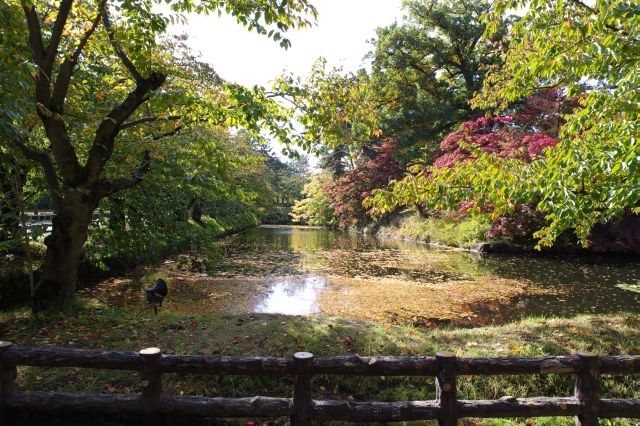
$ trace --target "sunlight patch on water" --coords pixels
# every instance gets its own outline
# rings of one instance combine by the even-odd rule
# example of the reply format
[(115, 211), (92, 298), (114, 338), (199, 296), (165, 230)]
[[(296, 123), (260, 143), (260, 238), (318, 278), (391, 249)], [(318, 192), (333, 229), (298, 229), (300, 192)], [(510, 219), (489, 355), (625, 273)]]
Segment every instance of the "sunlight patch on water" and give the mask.
[(273, 282), (265, 298), (260, 301), (255, 307), (254, 312), (261, 313), (267, 313), (291, 315), (306, 315), (320, 312), (317, 302), (317, 293), (326, 286), (326, 281), (324, 277), (312, 275), (306, 277), (278, 280)]

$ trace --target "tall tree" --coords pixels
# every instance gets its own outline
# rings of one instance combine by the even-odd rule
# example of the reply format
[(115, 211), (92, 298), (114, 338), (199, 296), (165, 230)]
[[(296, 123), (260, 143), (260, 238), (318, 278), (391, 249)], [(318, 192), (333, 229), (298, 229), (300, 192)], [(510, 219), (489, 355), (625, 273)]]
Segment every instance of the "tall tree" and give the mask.
[(520, 22), (513, 27), (510, 47), (505, 53), (505, 68), (495, 72), (486, 80), (484, 89), (476, 102), (478, 106), (505, 108), (510, 102), (549, 87), (561, 88), (580, 99), (580, 107), (565, 117), (566, 123), (561, 130), (558, 146), (541, 162), (534, 162), (527, 168), (505, 174), (499, 180), (505, 185), (514, 185), (520, 198), (539, 200), (537, 207), (546, 214), (549, 224), (536, 233), (541, 245), (551, 245), (562, 232), (572, 230), (584, 245), (588, 245), (588, 238), (594, 226), (620, 217), (626, 213), (639, 213), (640, 197), (640, 71), (638, 64), (640, 56), (640, 3), (632, 0), (613, 0), (590, 2), (578, 0), (559, 1), (541, 0), (498, 0), (490, 13), (488, 30), (492, 32), (506, 10), (517, 8), (526, 11)]
[[(26, 23), (25, 31), (6, 41), (18, 45), (28, 39), (30, 50), (22, 55), (30, 67), (33, 77), (32, 93), (33, 105), (46, 135), (47, 146), (36, 146), (24, 137), (12, 141), (24, 156), (36, 162), (43, 170), (56, 215), (51, 235), (46, 239), (47, 251), (40, 281), (34, 299), (34, 311), (60, 305), (74, 297), (79, 260), (93, 213), (101, 199), (137, 185), (149, 169), (154, 144), (195, 122), (243, 124), (256, 129), (261, 118), (274, 109), (264, 105), (265, 97), (257, 91), (235, 87), (234, 96), (225, 98), (223, 91), (215, 88), (198, 93), (190, 89), (189, 79), (180, 78), (184, 69), (173, 49), (157, 43), (170, 21), (182, 18), (182, 13), (191, 12), (208, 13), (219, 11), (235, 17), (239, 23), (271, 37), (285, 47), (291, 43), (281, 35), (289, 29), (310, 24), (308, 16), (315, 17), (315, 9), (305, 0), (282, 2), (274, 0), (248, 2), (239, 0), (202, 2), (184, 1), (167, 1), (171, 13), (163, 15), (154, 11), (152, 1), (82, 1), (62, 0), (58, 2), (38, 1), (12, 1), (8, 5), (13, 11), (21, 9)], [(114, 152), (120, 149), (131, 153), (123, 163), (114, 163)], [(133, 154), (138, 154), (138, 166), (131, 167)]]
[(486, 71), (502, 62), (494, 47), (501, 42), (511, 18), (504, 18), (499, 24), (499, 30), (490, 37), (484, 37), (485, 25), (479, 18), (489, 10), (490, 2), (474, 0), (454, 0), (450, 1), (432, 0), (409, 0), (402, 3), (407, 14), (405, 20), (377, 30), (376, 38), (372, 41), (374, 49), (370, 56), (372, 60), (372, 69), (369, 83), (379, 108), (380, 124), (386, 135), (397, 139), (402, 158), (409, 162), (421, 156), (427, 161), (431, 160), (441, 138), (458, 124), (471, 117), (472, 111), (469, 102), (481, 87)]

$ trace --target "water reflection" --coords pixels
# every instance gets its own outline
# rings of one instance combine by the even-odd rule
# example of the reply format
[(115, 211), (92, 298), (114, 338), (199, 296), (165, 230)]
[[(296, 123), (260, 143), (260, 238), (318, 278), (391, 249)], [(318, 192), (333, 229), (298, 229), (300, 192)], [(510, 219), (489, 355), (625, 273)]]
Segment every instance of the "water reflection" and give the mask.
[[(230, 242), (230, 251), (245, 259), (253, 259), (251, 270), (240, 270), (224, 262), (219, 269), (234, 276), (264, 276), (269, 274), (256, 259), (267, 256), (280, 259), (278, 272), (288, 269), (299, 275), (323, 276), (330, 285), (307, 289), (319, 293), (319, 309), (321, 313), (365, 317), (365, 311), (379, 312), (378, 317), (411, 319), (451, 317), (458, 323), (500, 323), (534, 315), (571, 316), (586, 313), (640, 312), (640, 293), (628, 290), (640, 283), (640, 267), (628, 259), (617, 261), (611, 258), (545, 257), (529, 255), (480, 257), (464, 252), (430, 249), (423, 244), (392, 240), (379, 240), (366, 236), (322, 229), (295, 227), (258, 227)], [(454, 308), (450, 299), (439, 312), (434, 312), (430, 298), (440, 300), (453, 297), (457, 304)], [(416, 299), (424, 299), (420, 306), (411, 306)], [(372, 306), (372, 300), (391, 306)], [(285, 313), (284, 308), (274, 308), (270, 312)], [(279, 287), (272, 289), (273, 295), (285, 289)], [(303, 277), (295, 282), (305, 282)]]
[(288, 315), (306, 315), (320, 312), (317, 302), (317, 297), (318, 291), (324, 288), (326, 284), (326, 280), (322, 277), (316, 276), (310, 276), (302, 278), (293, 278), (274, 281), (270, 286), (268, 294), (255, 306), (254, 311), (258, 313), (276, 313)]
[[(222, 242), (225, 255), (213, 276), (206, 276), (179, 269), (177, 261), (143, 273), (162, 272), (170, 282), (170, 294), (164, 310), (183, 313), (257, 312), (296, 315), (317, 314), (389, 322), (480, 324), (502, 323), (529, 316), (573, 316), (586, 313), (640, 312), (640, 265), (628, 259), (617, 261), (611, 259), (525, 256), (475, 256), (465, 252), (430, 249), (423, 244), (386, 240), (324, 229), (297, 227), (259, 227)], [(153, 281), (142, 273), (138, 278), (120, 279), (103, 289), (102, 296), (128, 309), (143, 308), (145, 304), (142, 289)]]

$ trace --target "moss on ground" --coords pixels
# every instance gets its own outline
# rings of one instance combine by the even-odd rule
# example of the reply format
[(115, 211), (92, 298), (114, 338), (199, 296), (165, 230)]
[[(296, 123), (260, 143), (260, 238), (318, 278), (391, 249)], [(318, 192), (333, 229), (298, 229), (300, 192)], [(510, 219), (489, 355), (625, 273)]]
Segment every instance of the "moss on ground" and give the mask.
[[(640, 354), (640, 320), (636, 315), (624, 314), (609, 316), (580, 316), (568, 319), (536, 318), (501, 326), (464, 329), (428, 329), (331, 318), (301, 317), (250, 314), (246, 315), (186, 316), (165, 313), (156, 318), (146, 312), (138, 314), (112, 309), (94, 301), (81, 300), (63, 311), (33, 316), (24, 309), (0, 313), (0, 338), (22, 345), (74, 347), (134, 351), (151, 346), (159, 346), (165, 353), (291, 356), (294, 352), (304, 350), (322, 356), (355, 353), (366, 355), (430, 355), (441, 350), (451, 350), (461, 356), (521, 356), (566, 355), (578, 350), (587, 350), (605, 354)], [(369, 400), (412, 400), (433, 399), (435, 395), (433, 378), (316, 376), (313, 386), (314, 398)], [(139, 392), (138, 377), (132, 373), (68, 368), (45, 370), (22, 366), (19, 370), (19, 386), (24, 389), (117, 393)], [(565, 396), (573, 393), (573, 376), (539, 376), (459, 377), (459, 399), (494, 399), (503, 396)], [(212, 396), (247, 396), (252, 395), (291, 396), (292, 383), (289, 379), (234, 377), (197, 377), (168, 374), (164, 383), (166, 393)], [(602, 397), (640, 398), (640, 379), (629, 376), (604, 376)], [(485, 420), (482, 424), (572, 424), (573, 419), (556, 419), (514, 420)], [(615, 424), (634, 424), (619, 419)]]

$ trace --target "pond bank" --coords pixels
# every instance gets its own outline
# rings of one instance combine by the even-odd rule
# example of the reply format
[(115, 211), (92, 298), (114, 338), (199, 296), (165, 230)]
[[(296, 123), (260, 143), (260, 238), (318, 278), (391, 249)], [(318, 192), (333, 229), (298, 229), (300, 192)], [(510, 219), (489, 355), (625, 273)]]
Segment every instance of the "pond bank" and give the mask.
[[(28, 302), (30, 298), (28, 267), (22, 246), (18, 245), (16, 249), (9, 252), (0, 252), (0, 309), (10, 308)], [(142, 254), (136, 258), (125, 256), (98, 260), (90, 255), (84, 257), (80, 262), (78, 276), (79, 289), (86, 289), (107, 278), (128, 274), (137, 267), (145, 263), (152, 264), (161, 262), (156, 259), (150, 259), (148, 254)], [(201, 224), (189, 220), (188, 226), (195, 232), (201, 232), (209, 247), (217, 240), (238, 234), (259, 225), (255, 216), (245, 215), (234, 220), (213, 219), (205, 217)], [(40, 273), (40, 266), (46, 254), (46, 246), (40, 242), (31, 242), (31, 249), (34, 262), (34, 275), (36, 283)], [(164, 255), (168, 257), (183, 251), (192, 251), (193, 247), (182, 245), (176, 245), (167, 250)], [(200, 254), (200, 263), (208, 259), (201, 259), (208, 256), (213, 257), (212, 261), (217, 260), (218, 253), (214, 250), (206, 250), (206, 254)], [(90, 254), (94, 249), (90, 240), (86, 248)]]
[(374, 235), (379, 238), (393, 239), (426, 244), (432, 248), (470, 252), (480, 254), (501, 254), (547, 256), (574, 256), (623, 257), (633, 261), (640, 261), (640, 254), (636, 251), (597, 251), (579, 246), (575, 241), (571, 242), (572, 237), (561, 238), (554, 247), (546, 247), (541, 250), (536, 250), (534, 238), (517, 240), (505, 238), (488, 239), (486, 234), (490, 227), (490, 223), (486, 219), (480, 218), (466, 217), (461, 220), (444, 217), (436, 217), (424, 218), (415, 213), (405, 213), (392, 215), (384, 224), (365, 228), (354, 231)]
[[(433, 355), (436, 351), (449, 350), (460, 356), (526, 356), (565, 355), (580, 350), (594, 351), (604, 355), (640, 354), (640, 319), (635, 315), (583, 315), (571, 318), (533, 318), (501, 326), (470, 329), (429, 329), (333, 318), (307, 317), (259, 314), (191, 316), (162, 313), (156, 318), (148, 312), (140, 314), (115, 310), (95, 301), (80, 300), (60, 312), (32, 316), (23, 309), (0, 313), (0, 337), (21, 345), (74, 347), (126, 351), (136, 351), (145, 347), (158, 346), (166, 353), (176, 354), (290, 356), (297, 351), (309, 351), (320, 357), (352, 353), (364, 355)], [(314, 398), (369, 400), (413, 400), (434, 399), (435, 393), (433, 378), (321, 376), (314, 380)], [(134, 374), (66, 368), (46, 371), (23, 366), (19, 371), (19, 385), (25, 389), (112, 393), (139, 392), (139, 380)], [(573, 391), (573, 378), (566, 376), (513, 376), (473, 377), (461, 376), (459, 380), (459, 398), (475, 399), (480, 398), (494, 399), (506, 396), (570, 395)], [(269, 396), (290, 396), (292, 381), (285, 379), (234, 377), (194, 377), (168, 374), (165, 379), (166, 393), (212, 396), (245, 396), (259, 394)], [(635, 377), (603, 377), (603, 397), (640, 397), (640, 382)], [(546, 425), (573, 424), (573, 419), (556, 419), (535, 420)], [(515, 424), (507, 420), (490, 420), (486, 424)], [(619, 425), (634, 424), (620, 420)], [(182, 424), (199, 424), (185, 420)]]
[(636, 283), (640, 282), (640, 268), (636, 265), (597, 262), (581, 259), (563, 259), (511, 256), (492, 256), (480, 257), (457, 251), (430, 249), (424, 245), (392, 240), (382, 240), (324, 229), (283, 226), (255, 228), (219, 242), (220, 259), (208, 270), (197, 252), (175, 256), (156, 266), (146, 266), (101, 282), (85, 294), (95, 296), (120, 309), (139, 311), (148, 307), (143, 291), (159, 277), (169, 282), (169, 294), (162, 309), (178, 314), (220, 314), (269, 313), (299, 315), (315, 314), (392, 324), (479, 326), (512, 322), (520, 318), (540, 315), (572, 317), (582, 314), (615, 314), (621, 312), (640, 312), (640, 296)]

